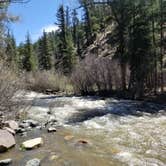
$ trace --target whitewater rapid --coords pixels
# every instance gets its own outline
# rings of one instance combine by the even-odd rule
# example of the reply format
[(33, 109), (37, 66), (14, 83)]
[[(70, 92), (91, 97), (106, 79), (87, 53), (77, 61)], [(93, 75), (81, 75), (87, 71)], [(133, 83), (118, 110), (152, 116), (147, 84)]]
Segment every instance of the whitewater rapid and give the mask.
[(68, 97), (44, 95), (33, 92), (30, 92), (24, 96), (24, 100), (31, 101), (31, 107), (26, 108), (27, 117), (42, 122), (40, 123), (45, 123), (52, 118), (56, 119), (58, 125), (66, 128), (72, 130), (73, 133), (82, 135), (86, 138), (89, 139), (93, 146), (92, 152), (101, 157), (106, 157), (106, 160), (115, 160), (124, 165), (137, 166), (166, 166), (166, 160), (166, 106), (157, 104), (140, 101), (121, 100), (110, 98), (103, 99), (99, 97)]

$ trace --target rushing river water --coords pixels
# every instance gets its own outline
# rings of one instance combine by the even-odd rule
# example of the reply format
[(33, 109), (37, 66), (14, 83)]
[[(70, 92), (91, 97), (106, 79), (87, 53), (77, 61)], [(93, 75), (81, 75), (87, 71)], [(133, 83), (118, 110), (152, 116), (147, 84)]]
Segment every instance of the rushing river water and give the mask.
[[(96, 97), (61, 97), (38, 94), (31, 92), (24, 97), (24, 100), (30, 100), (32, 107), (26, 108), (26, 118), (33, 119), (45, 123), (51, 119), (56, 119), (57, 123), (57, 133), (48, 133), (44, 130), (34, 130), (28, 133), (26, 137), (17, 136), (17, 146), (8, 152), (0, 155), (0, 159), (9, 157), (14, 160), (13, 165), (16, 166), (24, 166), (26, 161), (32, 158), (36, 157), (40, 158), (42, 162), (42, 166), (166, 166), (166, 106), (150, 103), (137, 101), (121, 100), (111, 99), (113, 98), (104, 99)], [(37, 149), (29, 151), (20, 151), (19, 146), (21, 142), (30, 138), (34, 138), (39, 136), (44, 138), (44, 145)], [(88, 144), (78, 144), (79, 139), (88, 141)], [(64, 136), (72, 136), (70, 140), (65, 140)], [(55, 156), (52, 161), (51, 156)]]

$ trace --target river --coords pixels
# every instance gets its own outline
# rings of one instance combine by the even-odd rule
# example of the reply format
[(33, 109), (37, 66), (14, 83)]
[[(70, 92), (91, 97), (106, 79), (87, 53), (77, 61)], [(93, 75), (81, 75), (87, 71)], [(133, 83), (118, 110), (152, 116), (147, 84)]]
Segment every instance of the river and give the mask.
[[(46, 129), (41, 130), (35, 129), (27, 133), (25, 137), (16, 136), (17, 146), (6, 153), (0, 155), (0, 159), (11, 157), (14, 161), (13, 166), (24, 166), (27, 160), (36, 157), (40, 158), (42, 162), (41, 166), (121, 166), (166, 166), (166, 105), (162, 105), (140, 101), (122, 100), (111, 98), (89, 97), (67, 97), (39, 94), (34, 92), (30, 92), (22, 97), (22, 100), (31, 102), (31, 106), (21, 111), (27, 111), (24, 118), (36, 120), (43, 124), (52, 119), (56, 119), (56, 123), (57, 133), (48, 133)], [(29, 151), (20, 151), (20, 144), (24, 141), (31, 138), (35, 138), (36, 137), (43, 137), (44, 141), (44, 145), (40, 148)], [(78, 140), (84, 140), (88, 142), (87, 144), (79, 144)], [(67, 135), (70, 139), (68, 140), (64, 139)], [(50, 158), (54, 155), (54, 159)]]

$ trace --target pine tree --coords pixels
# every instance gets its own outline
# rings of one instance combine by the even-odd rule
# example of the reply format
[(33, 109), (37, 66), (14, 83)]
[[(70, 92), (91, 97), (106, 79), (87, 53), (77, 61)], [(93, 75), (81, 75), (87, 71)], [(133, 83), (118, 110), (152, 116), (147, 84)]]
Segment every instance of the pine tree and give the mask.
[(52, 66), (51, 61), (51, 57), (52, 55), (50, 43), (46, 32), (44, 30), (42, 38), (39, 40), (38, 45), (39, 43), (38, 50), (39, 68), (42, 70), (50, 70)]
[(24, 53), (22, 61), (23, 70), (25, 70), (29, 72), (29, 71), (33, 71), (35, 69), (36, 65), (34, 54), (33, 49), (32, 43), (31, 42), (29, 32), (26, 37), (26, 42), (24, 46), (24, 47), (23, 51), (24, 49), (23, 55)]
[(18, 53), (17, 58), (18, 69), (21, 71), (23, 70), (23, 62), (25, 51), (25, 47), (23, 43), (20, 43), (18, 47), (17, 48), (17, 55)]
[(72, 33), (74, 45), (76, 48), (78, 41), (78, 34), (77, 30), (79, 22), (78, 18), (77, 17), (77, 11), (74, 9), (72, 13), (72, 29), (73, 27)]
[(67, 20), (65, 18), (65, 13), (63, 5), (61, 5), (57, 13), (57, 18), (58, 22), (57, 24), (59, 27), (59, 41), (58, 48), (59, 58), (58, 56), (59, 61), (59, 65), (61, 65), (62, 69), (62, 71), (66, 74), (70, 73), (74, 65), (75, 61), (75, 50), (73, 46), (73, 43), (70, 29), (68, 28), (71, 28), (67, 26)]
[(133, 18), (131, 27), (132, 29), (130, 33), (129, 46), (129, 58), (131, 74), (130, 79), (130, 90), (132, 91), (134, 98), (140, 98), (144, 95), (145, 85), (145, 79), (147, 78), (149, 71), (151, 63), (151, 48), (152, 48), (150, 32), (150, 25), (148, 7), (146, 4), (146, 1), (143, 0), (138, 3), (134, 3)]
[(90, 9), (89, 7), (90, 3), (88, 0), (81, 0), (80, 2), (83, 7), (84, 11), (84, 27), (86, 38), (86, 46), (90, 46), (88, 45), (92, 44), (93, 40), (92, 41), (93, 37), (92, 22), (91, 18)]
[(159, 27), (160, 31), (160, 59), (159, 57), (160, 65), (160, 76), (161, 92), (164, 92), (164, 79), (163, 64), (163, 60), (165, 52), (166, 39), (164, 39), (164, 33), (166, 29), (165, 24), (166, 26), (166, 1), (164, 0), (159, 0), (159, 21), (160, 29)]
[(130, 12), (128, 1), (126, 0), (113, 0), (111, 4), (112, 13), (115, 23), (114, 32), (113, 30), (114, 36), (113, 34), (114, 41), (117, 45), (117, 50), (115, 54), (115, 57), (119, 59), (121, 68), (121, 79), (122, 89), (125, 90), (126, 90), (126, 73), (127, 55), (127, 40), (128, 26), (130, 22), (129, 10)]
[(13, 67), (15, 66), (16, 68), (17, 62), (17, 57), (16, 44), (14, 36), (10, 34), (10, 32), (8, 31), (6, 39), (6, 52), (5, 50), (7, 58), (6, 61), (7, 61), (9, 66), (12, 65)]

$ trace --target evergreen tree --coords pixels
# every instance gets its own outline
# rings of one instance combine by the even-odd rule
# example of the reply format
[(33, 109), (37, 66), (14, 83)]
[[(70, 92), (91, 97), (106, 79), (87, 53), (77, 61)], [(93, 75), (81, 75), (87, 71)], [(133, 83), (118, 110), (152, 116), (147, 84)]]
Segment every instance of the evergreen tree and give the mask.
[(91, 17), (89, 5), (93, 3), (91, 3), (87, 0), (81, 0), (80, 2), (83, 7), (84, 11), (84, 26), (86, 41), (86, 46), (90, 46), (88, 45), (92, 44), (93, 40), (92, 41), (93, 37), (92, 22)]
[(117, 50), (115, 54), (115, 57), (119, 59), (121, 68), (121, 72), (122, 88), (124, 90), (126, 90), (126, 64), (128, 60), (127, 59), (127, 44), (128, 26), (130, 22), (130, 9), (129, 5), (128, 0), (114, 0), (113, 2), (112, 0), (111, 6), (113, 18), (115, 22), (115, 25), (113, 33), (114, 42), (117, 46)]
[(26, 39), (26, 43), (25, 43), (24, 47), (23, 51), (24, 49), (23, 55), (24, 53), (23, 57), (22, 62), (23, 69), (29, 72), (29, 71), (33, 71), (35, 69), (36, 65), (35, 57), (34, 56), (33, 47), (31, 42), (29, 33), (28, 32)]
[(77, 17), (77, 11), (74, 9), (72, 13), (72, 30), (73, 28), (72, 33), (74, 45), (76, 48), (78, 41), (78, 36), (77, 32), (78, 34), (77, 30), (79, 22), (78, 18)]
[(133, 2), (134, 8), (132, 15), (133, 13), (132, 23), (131, 27), (132, 29), (130, 33), (129, 46), (129, 58), (131, 74), (130, 79), (130, 87), (129, 87), (132, 92), (134, 97), (138, 97), (139, 98), (143, 96), (144, 95), (145, 85), (145, 80), (147, 77), (149, 72), (149, 68), (151, 63), (151, 49), (152, 47), (151, 42), (150, 29), (149, 14), (148, 10), (147, 1), (143, 0), (137, 3)]
[(8, 31), (6, 39), (6, 52), (5, 50), (7, 58), (8, 59), (6, 59), (8, 63), (8, 65), (12, 65), (13, 66), (14, 64), (14, 67), (17, 63), (17, 57), (16, 44), (14, 36), (9, 33), (11, 32)]
[(165, 28), (166, 22), (166, 1), (164, 0), (159, 0), (159, 23), (160, 29), (159, 27), (160, 31), (160, 59), (159, 57), (160, 65), (160, 76), (161, 92), (165, 91), (164, 90), (164, 78), (163, 74), (164, 76), (163, 72), (164, 74), (163, 69), (163, 60), (165, 52), (166, 46), (165, 47), (166, 43), (166, 40), (164, 36), (164, 32), (166, 31), (166, 26)]
[(59, 65), (61, 65), (63, 72), (66, 74), (70, 73), (74, 65), (75, 61), (75, 50), (73, 46), (73, 44), (72, 37), (70, 31), (68, 26), (67, 28), (67, 20), (65, 18), (65, 13), (63, 5), (61, 5), (57, 13), (57, 18), (58, 22), (57, 24), (59, 27), (59, 39), (58, 50), (59, 58), (58, 56), (59, 61)]
[(18, 47), (17, 48), (17, 55), (18, 53), (17, 58), (18, 69), (21, 71), (23, 70), (23, 62), (25, 51), (25, 47), (23, 43), (20, 43)]
[(50, 70), (52, 66), (51, 61), (52, 52), (51, 51), (51, 46), (46, 32), (44, 30), (42, 38), (39, 40), (38, 45), (39, 43), (38, 50), (38, 54), (39, 64), (39, 68), (42, 70)]

